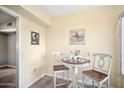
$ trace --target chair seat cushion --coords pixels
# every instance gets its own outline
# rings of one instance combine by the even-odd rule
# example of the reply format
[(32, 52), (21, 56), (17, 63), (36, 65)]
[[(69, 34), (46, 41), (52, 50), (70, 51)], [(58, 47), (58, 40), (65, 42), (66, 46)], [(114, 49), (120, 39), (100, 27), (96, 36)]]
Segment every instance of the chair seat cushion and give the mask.
[(86, 71), (82, 71), (83, 74), (99, 82), (106, 78), (108, 75), (105, 74), (97, 71), (95, 70), (88, 70)]
[(69, 68), (64, 65), (54, 65), (53, 68), (54, 71), (58, 71), (65, 70), (69, 70)]

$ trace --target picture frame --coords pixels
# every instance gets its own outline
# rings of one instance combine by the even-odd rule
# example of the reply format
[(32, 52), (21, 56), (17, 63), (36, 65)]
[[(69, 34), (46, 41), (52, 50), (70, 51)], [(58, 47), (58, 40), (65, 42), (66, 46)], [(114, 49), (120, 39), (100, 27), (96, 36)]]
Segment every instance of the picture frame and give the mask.
[(71, 30), (70, 33), (70, 45), (84, 45), (85, 43), (85, 29), (74, 29), (76, 30)]
[(39, 36), (40, 38), (39, 33), (32, 31), (31, 32), (31, 45), (39, 45)]

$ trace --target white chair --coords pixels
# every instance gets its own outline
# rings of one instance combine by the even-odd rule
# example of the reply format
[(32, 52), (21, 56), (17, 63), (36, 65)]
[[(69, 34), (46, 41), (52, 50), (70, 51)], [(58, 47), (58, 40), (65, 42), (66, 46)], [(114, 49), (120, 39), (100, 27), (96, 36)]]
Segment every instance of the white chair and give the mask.
[[(54, 65), (53, 68), (53, 74), (54, 78), (53, 76), (54, 81), (53, 79), (54, 83), (54, 88), (62, 86), (64, 86), (68, 87), (69, 83), (69, 78), (68, 80), (69, 76), (69, 68), (62, 64), (58, 64), (60, 65)], [(54, 55), (58, 63), (59, 62), (62, 60), (60, 59), (66, 56), (62, 53), (60, 52), (55, 52), (51, 54)], [(61, 78), (62, 82), (57, 82), (57, 74), (58, 74), (61, 73), (63, 74), (63, 78)], [(65, 72), (67, 75), (67, 80), (65, 80)], [(60, 79), (59, 77), (58, 79)], [(63, 81), (64, 81), (64, 82), (63, 83)]]
[(110, 77), (110, 72), (113, 59), (112, 56), (109, 55), (104, 53), (95, 53), (94, 55), (93, 53), (94, 60), (93, 65), (93, 69), (84, 71), (82, 71), (83, 76), (82, 81), (82, 87), (84, 87), (84, 83), (85, 77), (86, 76), (92, 79), (93, 83), (92, 81), (93, 85), (93, 87), (95, 87), (94, 84), (96, 81), (98, 83), (98, 87), (101, 88), (102, 85), (106, 80), (107, 82), (108, 87), (107, 85), (108, 88), (110, 85), (110, 79), (109, 81)]
[[(63, 88), (68, 87), (69, 83), (68, 77), (69, 73), (69, 68), (64, 65), (54, 65), (53, 67), (54, 81), (54, 88), (63, 86)], [(59, 78), (58, 79), (60, 79), (60, 82), (57, 82), (57, 74), (59, 73), (62, 73), (63, 74), (63, 78)], [(65, 71), (67, 74), (67, 81), (65, 78)]]

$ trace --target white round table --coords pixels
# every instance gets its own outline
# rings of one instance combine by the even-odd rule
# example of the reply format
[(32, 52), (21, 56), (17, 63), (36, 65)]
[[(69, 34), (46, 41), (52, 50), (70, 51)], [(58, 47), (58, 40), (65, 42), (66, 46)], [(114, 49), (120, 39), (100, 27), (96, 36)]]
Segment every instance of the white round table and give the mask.
[(71, 66), (72, 70), (72, 87), (74, 88), (78, 88), (77, 80), (78, 72), (78, 68), (80, 67), (84, 67), (85, 65), (85, 67), (90, 65), (90, 60), (88, 59), (84, 59), (81, 61), (75, 60), (71, 60), (63, 58), (61, 60), (62, 64), (63, 64), (70, 68)]

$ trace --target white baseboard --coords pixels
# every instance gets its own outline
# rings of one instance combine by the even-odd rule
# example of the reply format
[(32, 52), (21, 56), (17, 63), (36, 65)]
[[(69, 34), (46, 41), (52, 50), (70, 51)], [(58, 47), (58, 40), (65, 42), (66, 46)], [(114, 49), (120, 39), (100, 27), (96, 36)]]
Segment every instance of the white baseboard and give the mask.
[(16, 66), (8, 65), (6, 66), (16, 68)]
[(46, 75), (47, 74), (44, 74), (42, 75), (29, 84), (24, 88), (28, 88), (36, 82)]
[(8, 65), (1, 65), (0, 67), (7, 67), (5, 66), (16, 68), (16, 66)]
[(0, 68), (3, 67), (7, 66), (5, 65), (1, 65)]

